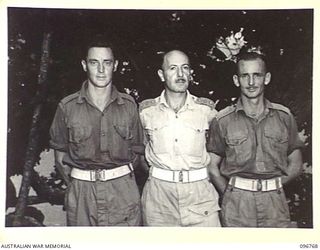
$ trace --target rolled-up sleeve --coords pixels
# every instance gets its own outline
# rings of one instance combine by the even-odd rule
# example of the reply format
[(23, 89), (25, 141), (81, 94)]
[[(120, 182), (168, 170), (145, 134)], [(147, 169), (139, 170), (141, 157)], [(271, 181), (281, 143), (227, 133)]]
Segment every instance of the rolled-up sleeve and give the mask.
[(288, 155), (290, 155), (294, 150), (299, 149), (305, 146), (303, 141), (300, 138), (298, 132), (297, 124), (292, 114), (290, 114), (289, 119), (289, 136)]
[(214, 153), (222, 157), (226, 156), (225, 155), (225, 153), (226, 145), (224, 139), (222, 136), (218, 121), (216, 120), (218, 119), (214, 118), (211, 123), (209, 129), (209, 133), (206, 146), (207, 146), (207, 151), (213, 153)]
[(60, 151), (64, 151), (64, 152), (68, 150), (68, 139), (67, 134), (68, 132), (65, 119), (65, 115), (63, 109), (63, 105), (60, 103), (57, 108), (52, 124), (50, 128), (50, 147), (56, 150)]
[(137, 110), (134, 110), (133, 123), (133, 127), (132, 131), (133, 135), (132, 148), (134, 153), (139, 154), (144, 154), (144, 149), (145, 147), (143, 142), (144, 138), (143, 134), (143, 130), (139, 115)]

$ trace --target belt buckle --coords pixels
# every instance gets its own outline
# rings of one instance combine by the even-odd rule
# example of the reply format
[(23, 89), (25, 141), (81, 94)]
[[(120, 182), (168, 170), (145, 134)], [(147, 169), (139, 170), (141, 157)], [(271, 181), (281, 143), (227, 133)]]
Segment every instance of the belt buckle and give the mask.
[(183, 182), (183, 173), (181, 169), (179, 172), (179, 182)]
[(257, 191), (262, 191), (262, 183), (261, 179), (258, 179), (257, 184)]
[(104, 171), (103, 173), (102, 169), (97, 169), (99, 170), (95, 170), (95, 180), (101, 181), (104, 176)]

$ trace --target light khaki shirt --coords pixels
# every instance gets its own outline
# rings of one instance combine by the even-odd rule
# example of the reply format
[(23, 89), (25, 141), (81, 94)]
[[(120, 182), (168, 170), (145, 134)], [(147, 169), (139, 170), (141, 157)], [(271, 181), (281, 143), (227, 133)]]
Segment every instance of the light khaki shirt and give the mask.
[(159, 97), (143, 101), (140, 105), (140, 116), (145, 136), (145, 143), (146, 147), (145, 151), (146, 159), (151, 167), (153, 166), (165, 169), (176, 170), (192, 170), (206, 167), (210, 162), (210, 157), (206, 149), (206, 133), (209, 128), (210, 123), (217, 113), (214, 107), (214, 103), (209, 99), (196, 97), (187, 92), (187, 97), (184, 106), (176, 113), (168, 104), (165, 99), (163, 91)]

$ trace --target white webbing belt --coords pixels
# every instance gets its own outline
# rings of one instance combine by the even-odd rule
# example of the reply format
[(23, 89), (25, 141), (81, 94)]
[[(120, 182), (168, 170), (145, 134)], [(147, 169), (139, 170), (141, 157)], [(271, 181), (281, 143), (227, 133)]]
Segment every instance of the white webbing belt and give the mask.
[(84, 170), (76, 168), (72, 168), (71, 173), (71, 177), (75, 178), (76, 179), (88, 181), (105, 181), (110, 180), (124, 176), (132, 172), (133, 170), (132, 164), (130, 163), (131, 164), (121, 166), (113, 169), (89, 170)]
[(282, 187), (281, 178), (279, 177), (271, 179), (264, 179), (266, 180), (258, 179), (250, 179), (239, 177), (231, 177), (229, 181), (229, 184), (234, 187), (237, 188), (250, 191), (263, 191), (261, 192), (276, 190)]
[(152, 177), (162, 180), (170, 182), (176, 182), (176, 183), (180, 182), (184, 183), (193, 182), (201, 180), (209, 178), (208, 177), (207, 168), (203, 168), (195, 170), (185, 171), (187, 170), (174, 171), (158, 168), (153, 166), (150, 173)]

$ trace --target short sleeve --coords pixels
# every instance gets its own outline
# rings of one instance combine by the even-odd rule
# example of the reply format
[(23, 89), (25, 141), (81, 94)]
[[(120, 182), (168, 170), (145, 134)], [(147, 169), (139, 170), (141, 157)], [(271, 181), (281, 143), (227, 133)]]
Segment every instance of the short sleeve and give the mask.
[(143, 154), (144, 152), (143, 135), (143, 131), (139, 115), (137, 109), (135, 108), (133, 112), (134, 112), (133, 119), (133, 127), (132, 131), (133, 135), (133, 139), (132, 143), (133, 151), (138, 154)]
[(211, 123), (209, 129), (209, 133), (207, 143), (207, 151), (213, 153), (214, 153), (222, 157), (226, 156), (225, 155), (225, 151), (226, 145), (225, 147), (225, 142), (220, 129), (219, 124), (216, 118), (214, 118)]
[(294, 150), (299, 149), (305, 146), (303, 142), (300, 138), (298, 132), (297, 124), (292, 114), (290, 114), (289, 119), (289, 139), (288, 137), (289, 144), (288, 151), (288, 155), (290, 155)]
[(216, 109), (210, 109), (208, 116), (208, 120), (211, 124), (212, 121), (216, 116), (218, 112)]
[(61, 151), (67, 151), (68, 149), (68, 138), (67, 134), (68, 132), (65, 120), (65, 115), (63, 110), (63, 106), (60, 102), (56, 111), (52, 124), (50, 128), (50, 147), (56, 150)]

